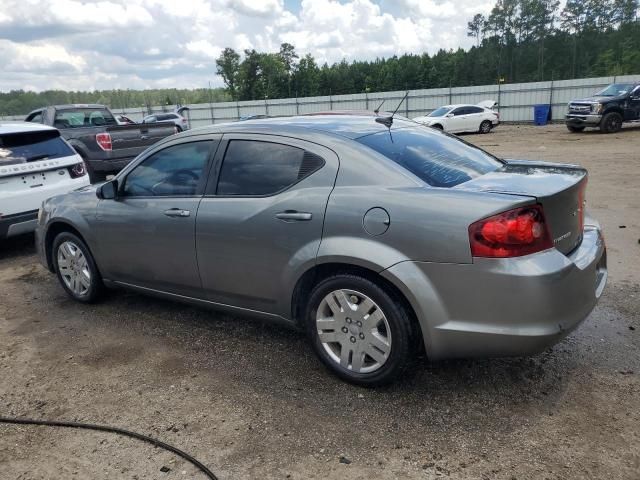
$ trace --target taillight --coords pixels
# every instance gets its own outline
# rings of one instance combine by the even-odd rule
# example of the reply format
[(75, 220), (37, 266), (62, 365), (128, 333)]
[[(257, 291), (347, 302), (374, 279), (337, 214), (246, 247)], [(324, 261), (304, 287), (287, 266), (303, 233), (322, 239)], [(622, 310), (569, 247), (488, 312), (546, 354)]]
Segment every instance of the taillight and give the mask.
[(71, 178), (76, 178), (84, 176), (87, 173), (86, 168), (84, 162), (80, 162), (80, 163), (73, 165), (69, 170)]
[(100, 148), (105, 151), (112, 151), (112, 141), (111, 137), (109, 133), (99, 133), (97, 134), (96, 135), (96, 141)]
[(479, 257), (501, 258), (522, 256), (553, 248), (553, 242), (546, 222), (542, 206), (538, 204), (532, 206), (522, 207), (507, 211), (476, 222), (469, 227), (469, 233), (472, 256)]

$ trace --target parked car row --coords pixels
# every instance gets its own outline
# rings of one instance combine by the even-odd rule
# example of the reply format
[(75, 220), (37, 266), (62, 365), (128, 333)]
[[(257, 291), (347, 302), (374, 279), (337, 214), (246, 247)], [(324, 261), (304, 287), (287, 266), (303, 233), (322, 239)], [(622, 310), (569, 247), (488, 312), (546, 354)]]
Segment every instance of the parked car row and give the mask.
[[(563, 338), (586, 318), (602, 293), (607, 277), (605, 246), (598, 223), (584, 212), (587, 172), (578, 166), (499, 159), (454, 137), (387, 113), (378, 115), (330, 114), (250, 120), (201, 128), (159, 140), (107, 182), (83, 188), (45, 200), (39, 212), (35, 237), (42, 264), (56, 274), (64, 290), (76, 301), (88, 303), (98, 300), (104, 287), (119, 287), (191, 303), (285, 322), (303, 329), (320, 360), (340, 378), (362, 385), (377, 385), (395, 380), (423, 350), (430, 359), (498, 355), (527, 355), (541, 350)], [(51, 177), (71, 178), (80, 161), (53, 129), (45, 130), (61, 144), (63, 162)], [(42, 154), (35, 151), (11, 154), (20, 158), (7, 168), (30, 169)]]

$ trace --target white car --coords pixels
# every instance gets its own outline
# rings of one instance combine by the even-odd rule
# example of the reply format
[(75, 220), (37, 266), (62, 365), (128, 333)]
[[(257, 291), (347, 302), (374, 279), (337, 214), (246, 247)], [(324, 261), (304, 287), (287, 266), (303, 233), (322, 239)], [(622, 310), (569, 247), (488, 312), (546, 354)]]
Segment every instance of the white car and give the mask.
[(23, 122), (0, 123), (0, 239), (33, 231), (36, 225), (37, 213), (43, 201), (49, 198), (90, 184), (85, 165), (82, 159), (62, 137), (57, 129), (45, 125)]
[(464, 104), (443, 106), (435, 110), (428, 115), (414, 118), (415, 122), (452, 133), (471, 132), (488, 133), (499, 124), (499, 113), (491, 108), (497, 103), (493, 101), (484, 101), (477, 105), (470, 105)]

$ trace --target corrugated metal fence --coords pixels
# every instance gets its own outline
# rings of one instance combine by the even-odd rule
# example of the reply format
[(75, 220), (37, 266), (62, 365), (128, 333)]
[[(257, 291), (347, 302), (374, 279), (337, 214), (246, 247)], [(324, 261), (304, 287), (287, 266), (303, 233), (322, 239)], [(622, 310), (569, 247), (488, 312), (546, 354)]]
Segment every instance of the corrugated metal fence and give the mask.
[[(537, 104), (552, 104), (552, 120), (562, 120), (566, 112), (567, 104), (570, 100), (587, 96), (611, 83), (640, 81), (640, 75), (607, 77), (513, 84), (414, 90), (409, 91), (408, 99), (400, 106), (399, 113), (410, 118), (426, 114), (442, 105), (463, 103), (474, 104), (487, 99), (496, 100), (499, 104), (498, 108), (503, 122), (533, 122), (533, 106)], [(233, 121), (247, 115), (265, 115), (276, 116), (300, 114), (331, 110), (373, 110), (384, 100), (383, 110), (394, 110), (406, 92), (402, 91), (388, 92), (250, 101), (197, 104), (187, 105), (190, 109), (187, 114), (188, 119), (192, 128), (209, 124)], [(174, 110), (174, 105), (153, 107), (150, 112), (144, 108), (130, 108), (116, 111), (136, 121), (141, 121), (146, 114)], [(3, 117), (3, 119), (22, 120), (25, 116)]]

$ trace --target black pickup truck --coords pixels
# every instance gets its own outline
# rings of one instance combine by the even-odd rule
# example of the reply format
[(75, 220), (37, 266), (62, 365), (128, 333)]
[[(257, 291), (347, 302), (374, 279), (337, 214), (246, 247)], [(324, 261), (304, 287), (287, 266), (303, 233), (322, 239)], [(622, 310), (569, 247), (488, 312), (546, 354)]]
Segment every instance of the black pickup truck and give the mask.
[(565, 122), (569, 131), (574, 133), (581, 132), (587, 127), (599, 127), (603, 133), (614, 133), (620, 130), (624, 122), (640, 122), (640, 82), (633, 83), (616, 83), (608, 86), (591, 97), (571, 101), (568, 106), (568, 112), (565, 118)]
[(60, 130), (62, 136), (78, 153), (85, 160), (92, 183), (104, 179), (106, 174), (117, 172), (148, 147), (163, 138), (176, 133), (175, 125), (171, 122), (147, 124), (133, 124), (119, 125), (111, 111), (105, 105), (89, 104), (75, 104), (52, 106), (32, 111), (24, 120), (52, 126)]

